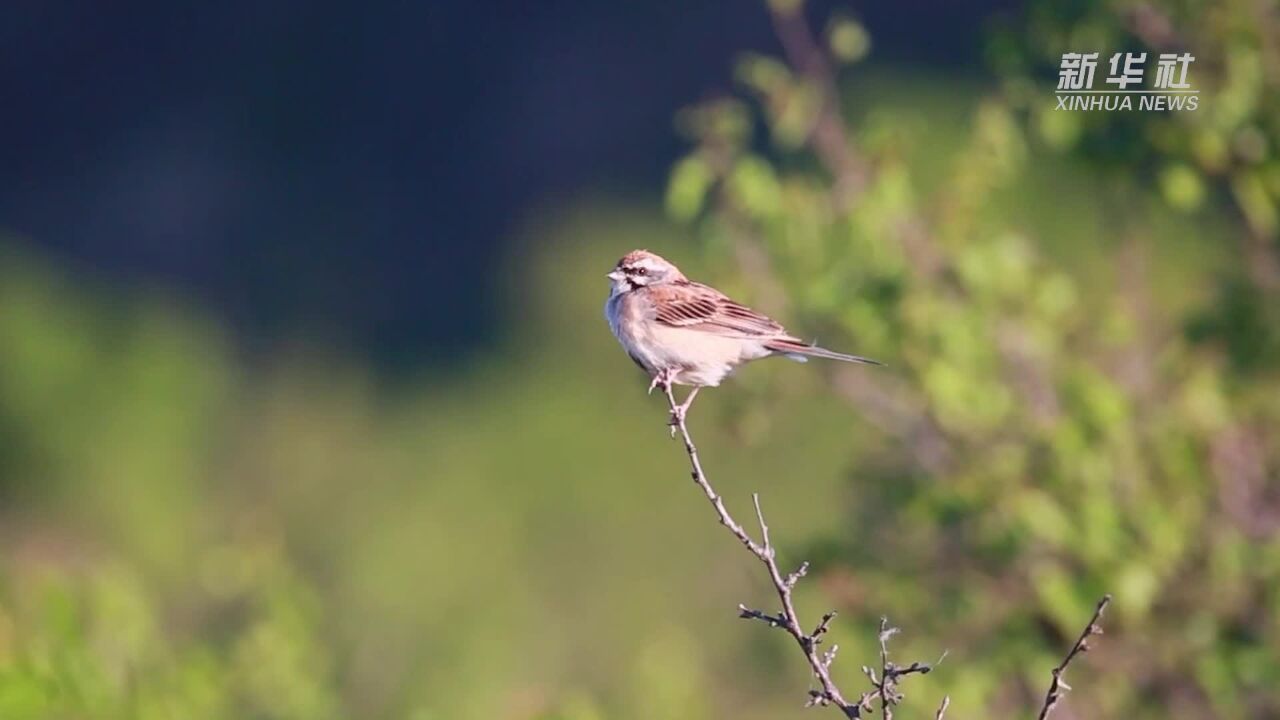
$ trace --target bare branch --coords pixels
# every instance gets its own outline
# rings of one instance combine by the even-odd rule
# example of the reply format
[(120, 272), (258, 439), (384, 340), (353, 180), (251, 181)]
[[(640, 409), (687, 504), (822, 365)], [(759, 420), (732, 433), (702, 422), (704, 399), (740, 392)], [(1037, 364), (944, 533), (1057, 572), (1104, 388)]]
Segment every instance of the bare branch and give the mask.
[(786, 618), (781, 615), (774, 615), (758, 610), (748, 608), (740, 603), (739, 608), (740, 613), (738, 617), (746, 619), (758, 619), (768, 624), (772, 627), (786, 628), (787, 623)]
[(1069, 664), (1080, 654), (1086, 652), (1090, 649), (1088, 641), (1093, 635), (1101, 635), (1103, 631), (1099, 623), (1104, 612), (1111, 600), (1111, 594), (1106, 594), (1099, 602), (1089, 623), (1061, 663), (1052, 670), (1052, 682), (1046, 694), (1045, 699), (1038, 716), (1038, 720), (1046, 720), (1066, 692), (1072, 689), (1065, 682), (1062, 677)]
[(868, 673), (877, 692), (864, 693), (855, 704), (847, 700), (832, 679), (830, 669), (836, 657), (838, 647), (833, 645), (823, 653), (818, 650), (836, 615), (835, 611), (826, 612), (811, 633), (806, 633), (794, 605), (792, 594), (797, 582), (808, 572), (808, 563), (802, 563), (796, 571), (784, 576), (777, 565), (776, 556), (758, 494), (753, 494), (753, 503), (760, 532), (760, 542), (755, 541), (729, 513), (721, 497), (711, 485), (701, 465), (699, 455), (671, 386), (667, 384), (664, 388), (672, 411), (672, 424), (683, 440), (691, 465), (691, 476), (712, 505), (721, 523), (765, 566), (781, 606), (780, 612), (771, 613), (739, 605), (739, 617), (761, 621), (784, 631), (793, 638), (800, 648), (821, 688), (810, 690), (808, 705), (833, 705), (841, 710), (846, 718), (859, 718), (871, 710), (871, 698), (879, 694), (887, 719), (892, 717), (890, 706), (900, 701), (902, 696), (896, 691), (897, 679), (909, 674), (930, 672), (931, 666), (917, 662), (905, 667), (899, 667), (888, 661), (887, 641), (897, 630), (887, 628), (887, 620), (882, 622), (880, 637), (882, 653), (882, 677), (877, 681), (873, 670)]
[(820, 643), (823, 635), (828, 632), (830, 622), (836, 617), (837, 613), (833, 610), (824, 614), (820, 622), (811, 635), (815, 643)]
[(835, 647), (820, 655), (817, 649), (822, 636), (826, 634), (834, 613), (826, 614), (813, 633), (806, 635), (794, 606), (792, 595), (795, 584), (807, 571), (809, 565), (803, 563), (797, 571), (784, 576), (778, 568), (758, 494), (753, 494), (753, 501), (761, 534), (761, 543), (753, 540), (727, 510), (721, 497), (711, 485), (701, 465), (697, 449), (690, 434), (683, 414), (677, 411), (678, 404), (669, 383), (665, 389), (671, 408), (674, 426), (683, 440), (692, 468), (692, 478), (712, 505), (720, 521), (766, 568), (781, 606), (780, 613), (771, 614), (739, 605), (740, 618), (757, 619), (784, 630), (796, 641), (822, 689), (810, 691), (809, 705), (833, 705), (841, 710), (847, 718), (860, 718), (862, 710), (860, 704), (849, 703), (831, 678), (830, 667), (835, 658)]
[(893, 720), (893, 707), (903, 700), (903, 695), (896, 690), (899, 678), (915, 673), (926, 674), (933, 670), (931, 665), (915, 662), (908, 666), (901, 667), (889, 661), (888, 644), (889, 639), (899, 632), (898, 628), (889, 626), (887, 617), (882, 617), (878, 637), (881, 649), (881, 672), (878, 681), (874, 669), (864, 667), (863, 669), (877, 689), (876, 695), (880, 698), (882, 713), (885, 720)]
[(790, 587), (794, 587), (797, 582), (806, 575), (810, 564), (806, 561), (798, 567), (796, 571), (788, 575), (786, 579), (786, 584)]
[(881, 679), (878, 688), (884, 720), (892, 720), (893, 715), (891, 707), (897, 701), (896, 694), (890, 681), (892, 666), (888, 659), (888, 640), (900, 630), (898, 628), (889, 626), (887, 617), (882, 616), (878, 638), (881, 650), (880, 654), (882, 666)]
[[(686, 451), (690, 459), (692, 479), (702, 490), (715, 509), (721, 523), (746, 547), (755, 555), (763, 561), (768, 557), (764, 546), (757, 544), (731, 516), (725, 507), (722, 499), (708, 482), (702, 469), (697, 450), (688, 432), (683, 416), (680, 414), (676, 427), (683, 437)], [(677, 404), (671, 386), (668, 382), (664, 388), (671, 406), (673, 418), (677, 417)], [(776, 567), (769, 561), (770, 566)]]

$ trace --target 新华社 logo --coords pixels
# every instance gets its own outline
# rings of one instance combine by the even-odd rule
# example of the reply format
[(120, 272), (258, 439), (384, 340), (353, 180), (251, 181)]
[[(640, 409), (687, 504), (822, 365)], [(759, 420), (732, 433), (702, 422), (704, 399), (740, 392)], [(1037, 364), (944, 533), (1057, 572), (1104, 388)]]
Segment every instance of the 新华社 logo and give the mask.
[(1196, 59), (1189, 53), (1161, 53), (1156, 59), (1151, 86), (1144, 86), (1148, 53), (1117, 52), (1111, 55), (1105, 79), (1095, 87), (1095, 77), (1100, 53), (1089, 53), (1063, 53), (1056, 92), (1057, 110), (1095, 111), (1100, 110), (1193, 111), (1198, 108), (1198, 91), (1192, 87), (1187, 78), (1189, 65)]

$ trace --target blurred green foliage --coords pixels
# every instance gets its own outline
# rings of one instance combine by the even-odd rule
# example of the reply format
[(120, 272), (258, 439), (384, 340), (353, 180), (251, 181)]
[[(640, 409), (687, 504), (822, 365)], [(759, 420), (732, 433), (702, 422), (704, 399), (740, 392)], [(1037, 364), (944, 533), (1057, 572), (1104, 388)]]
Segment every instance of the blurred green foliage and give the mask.
[[(848, 614), (865, 619), (885, 612), (921, 637), (970, 651), (936, 676), (960, 707), (987, 708), (1002, 716), (1032, 703), (1045, 671), (1105, 590), (1117, 596), (1109, 637), (1089, 663), (1098, 669), (1070, 702), (1085, 717), (1271, 717), (1280, 712), (1280, 437), (1280, 362), (1275, 343), (1280, 296), (1274, 216), (1280, 199), (1269, 150), (1280, 136), (1280, 65), (1270, 45), (1280, 21), (1247, 5), (1159, 7), (1106, 2), (1033, 5), (1027, 25), (997, 33), (992, 51), (1004, 75), (999, 90), (980, 92), (967, 119), (956, 115), (957, 100), (922, 83), (901, 106), (861, 73), (858, 110), (839, 112), (857, 154), (835, 152), (821, 133), (836, 109), (821, 98), (832, 73), (792, 43), (790, 63), (752, 56), (741, 64), (746, 94), (691, 110), (694, 151), (674, 169), (668, 207), (699, 228), (711, 267), (740, 265), (741, 291), (768, 287), (829, 344), (889, 359), (896, 371), (880, 375), (835, 368), (828, 385), (879, 427), (887, 443), (851, 461), (855, 493), (840, 532), (813, 545)], [(1054, 110), (1051, 76), (1063, 52), (1193, 50), (1202, 110), (1192, 113), (1073, 113)], [(753, 141), (756, 117), (771, 142)]]
[[(827, 345), (886, 360), (888, 370), (762, 362), (699, 401), (692, 420), (711, 477), (740, 516), (759, 490), (785, 564), (816, 563), (798, 598), (807, 617), (835, 605), (841, 686), (859, 689), (880, 614), (905, 630), (892, 647), (901, 659), (948, 658), (933, 674), (909, 680), (901, 716), (927, 717), (945, 692), (957, 717), (1024, 715), (1039, 700), (1054, 665), (1105, 590), (1117, 597), (1098, 648), (1072, 670), (1068, 707), (1079, 717), (1272, 717), (1280, 713), (1280, 350), (1277, 290), (1266, 264), (1275, 252), (1276, 74), (1267, 35), (1246, 6), (1078, 4), (1042, 5), (991, 40), (1000, 85), (863, 69), (871, 35), (847, 14), (830, 20), (819, 35), (841, 74), (824, 77), (783, 58), (747, 56), (737, 65), (742, 94), (695, 106), (677, 119), (693, 148), (674, 168), (665, 201), (676, 228), (637, 203), (594, 197), (531, 220), (514, 245), (504, 278), (511, 326), (484, 352), (418, 378), (382, 378), (357, 359), (306, 346), (245, 359), (215, 321), (163, 291), (124, 289), (62, 268), (8, 240), (0, 257), (0, 718), (623, 718), (800, 717), (807, 679), (800, 659), (780, 635), (733, 618), (737, 602), (765, 606), (769, 586), (688, 485), (681, 449), (667, 439), (663, 406), (615, 346), (600, 317), (606, 268), (628, 249), (647, 246)], [(1061, 51), (1155, 48), (1154, 16), (1197, 54), (1191, 80), (1205, 91), (1198, 114), (1056, 115), (1046, 91)], [(836, 158), (815, 131), (835, 108), (850, 155)]]

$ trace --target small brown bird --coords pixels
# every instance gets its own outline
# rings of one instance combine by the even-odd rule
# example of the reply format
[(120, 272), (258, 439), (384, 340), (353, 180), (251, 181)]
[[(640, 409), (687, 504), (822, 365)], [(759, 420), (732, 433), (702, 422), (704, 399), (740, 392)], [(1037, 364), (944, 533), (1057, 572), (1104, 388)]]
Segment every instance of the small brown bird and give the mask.
[(863, 357), (835, 352), (807, 343), (789, 334), (781, 325), (770, 318), (736, 302), (710, 286), (690, 281), (674, 264), (647, 250), (635, 250), (622, 257), (608, 277), (612, 288), (604, 310), (611, 329), (632, 360), (651, 376), (650, 391), (659, 385), (670, 392), (671, 384), (693, 386), (685, 401), (673, 409), (673, 422), (681, 421), (701, 387), (716, 387), (725, 377), (746, 362), (778, 354), (803, 363), (809, 356), (876, 365), (882, 363)]

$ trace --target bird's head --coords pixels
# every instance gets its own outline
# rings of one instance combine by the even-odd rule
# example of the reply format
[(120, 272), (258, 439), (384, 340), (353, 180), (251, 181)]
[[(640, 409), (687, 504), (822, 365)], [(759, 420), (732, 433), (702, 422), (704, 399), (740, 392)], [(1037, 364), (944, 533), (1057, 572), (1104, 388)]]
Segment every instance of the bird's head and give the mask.
[(643, 287), (685, 280), (686, 278), (675, 265), (658, 255), (646, 250), (635, 250), (622, 257), (613, 270), (606, 275), (611, 281), (613, 295), (630, 291)]

